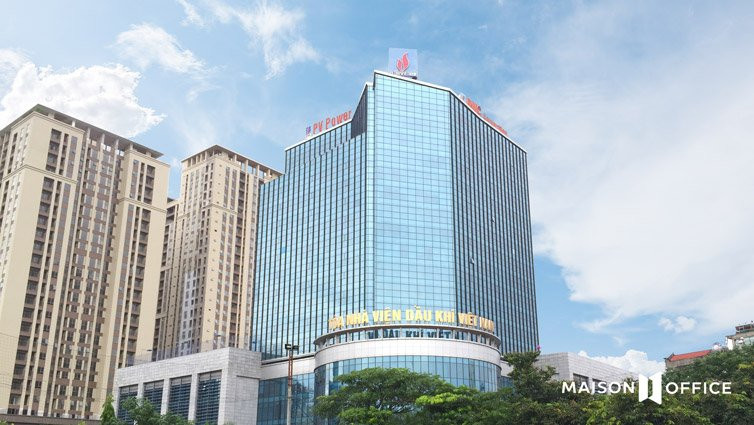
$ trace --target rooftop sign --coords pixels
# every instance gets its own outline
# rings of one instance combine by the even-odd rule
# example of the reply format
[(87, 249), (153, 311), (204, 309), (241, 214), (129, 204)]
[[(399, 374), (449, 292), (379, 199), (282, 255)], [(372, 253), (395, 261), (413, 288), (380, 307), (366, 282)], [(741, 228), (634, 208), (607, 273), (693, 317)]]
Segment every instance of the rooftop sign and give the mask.
[(419, 66), (418, 60), (417, 49), (390, 48), (389, 53), (388, 70), (394, 74), (410, 78), (417, 79)]
[(313, 123), (306, 128), (306, 137), (313, 136), (323, 131), (325, 131), (331, 128), (344, 123), (351, 119), (351, 110), (340, 114), (336, 116), (328, 117), (323, 120), (318, 121)]
[(495, 122), (489, 117), (482, 113), (482, 110), (480, 106), (470, 98), (469, 98), (462, 94), (460, 94), (459, 97), (464, 100), (467, 106), (468, 106), (478, 114), (482, 117), (482, 119), (505, 135), (507, 136), (507, 131), (501, 126)]

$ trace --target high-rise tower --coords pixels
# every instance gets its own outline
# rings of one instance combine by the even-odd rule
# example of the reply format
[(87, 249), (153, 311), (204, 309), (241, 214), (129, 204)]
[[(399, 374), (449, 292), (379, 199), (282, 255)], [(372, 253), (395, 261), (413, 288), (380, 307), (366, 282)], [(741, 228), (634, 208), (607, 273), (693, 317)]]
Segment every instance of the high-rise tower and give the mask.
[(153, 355), (153, 359), (160, 359), (226, 347), (249, 347), (250, 342), (258, 202), (260, 185), (281, 175), (277, 171), (222, 147), (213, 146), (184, 160), (181, 178), (181, 198), (169, 202), (164, 244)]
[(352, 119), (287, 149), (285, 175), (262, 188), (258, 242), (254, 348), (269, 358), (285, 355), (283, 344), (292, 341), (302, 346), (302, 352), (312, 352), (314, 339), (328, 332), (329, 317), (384, 308), (399, 309), (416, 306), (475, 313), (494, 321), (503, 352), (535, 349), (538, 343), (526, 162), (526, 152), (478, 112), (477, 106), (445, 88), (376, 71), (373, 82), (366, 85)]
[[(438, 375), (452, 382), (491, 391), (500, 386), (502, 352), (536, 350), (538, 341), (526, 160), (526, 152), (469, 99), (446, 88), (376, 70), (372, 82), (366, 84), (352, 118), (338, 124), (340, 115), (312, 128), (324, 130), (286, 149), (285, 175), (261, 187), (252, 349), (260, 352), (270, 370), (286, 352), (286, 344), (299, 345), (296, 383), (302, 406), (337, 387), (336, 376), (365, 367), (403, 367)], [(272, 376), (260, 383), (259, 424), (275, 423), (285, 378)], [(297, 420), (308, 424), (309, 409), (301, 406)]]
[(0, 381), (0, 413), (59, 417), (94, 418), (99, 414), (105, 396), (111, 389), (115, 369), (130, 364), (135, 354), (152, 346), (168, 182), (168, 165), (158, 160), (160, 153), (132, 141), (43, 106), (38, 105), (0, 131)]

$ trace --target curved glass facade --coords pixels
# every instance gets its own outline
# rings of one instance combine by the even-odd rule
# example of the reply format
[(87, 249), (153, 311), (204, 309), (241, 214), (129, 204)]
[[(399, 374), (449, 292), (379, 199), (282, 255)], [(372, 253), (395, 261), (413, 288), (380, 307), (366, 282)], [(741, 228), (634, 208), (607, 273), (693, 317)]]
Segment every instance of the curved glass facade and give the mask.
[(334, 346), (347, 342), (373, 340), (382, 339), (382, 340), (409, 339), (409, 341), (402, 341), (398, 343), (410, 343), (410, 339), (449, 339), (459, 341), (468, 341), (487, 345), (499, 351), (500, 345), (499, 339), (489, 333), (456, 327), (440, 327), (425, 326), (419, 327), (407, 325), (387, 326), (347, 329), (325, 335), (315, 340), (315, 346), (318, 351), (329, 346)]
[(437, 375), (444, 380), (456, 386), (465, 386), (482, 391), (497, 391), (501, 373), (499, 365), (473, 359), (437, 356), (385, 356), (381, 357), (358, 358), (335, 362), (319, 367), (315, 370), (315, 397), (329, 394), (338, 388), (340, 384), (335, 380), (338, 376), (363, 369), (379, 367), (384, 368), (405, 368), (415, 372)]
[[(260, 381), (257, 416), (257, 425), (285, 425), (287, 410), (287, 377)], [(314, 404), (314, 373), (294, 375), (292, 385), (292, 406), (291, 411), (292, 425), (312, 425), (316, 422), (312, 412), (312, 408)]]

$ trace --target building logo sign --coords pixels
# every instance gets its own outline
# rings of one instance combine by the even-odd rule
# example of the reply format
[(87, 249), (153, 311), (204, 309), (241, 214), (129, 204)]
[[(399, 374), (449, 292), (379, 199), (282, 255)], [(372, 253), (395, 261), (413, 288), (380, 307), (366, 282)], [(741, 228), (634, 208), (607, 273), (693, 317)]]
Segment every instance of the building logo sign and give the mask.
[(455, 325), (479, 329), (493, 333), (495, 329), (495, 323), (491, 320), (472, 313), (457, 313), (453, 310), (442, 310), (422, 309), (420, 306), (403, 310), (387, 308), (379, 310), (355, 312), (343, 315), (336, 315), (329, 319), (328, 328), (330, 332), (348, 328), (375, 325), (403, 323), (430, 324)]
[[(662, 404), (662, 373), (657, 373), (648, 378), (643, 375), (639, 374), (639, 391), (638, 400), (641, 402), (648, 399), (658, 404)], [(652, 395), (649, 397), (649, 381), (652, 385)]]
[[(731, 395), (731, 382), (668, 382), (663, 386), (662, 373), (660, 372), (648, 377), (640, 374), (638, 382), (638, 402), (649, 400), (659, 405), (662, 404), (662, 396), (663, 392), (669, 395), (682, 394), (696, 394)], [(562, 382), (562, 392), (579, 393), (606, 394), (625, 393), (636, 394), (636, 381), (626, 380), (619, 382), (592, 381), (591, 383), (585, 382), (578, 384), (572, 381)]]
[(489, 117), (482, 113), (482, 107), (470, 98), (460, 93), (459, 97), (465, 102), (467, 106), (479, 115), (485, 121), (503, 134), (507, 136), (508, 134), (506, 130)]
[(340, 114), (336, 116), (328, 117), (322, 120), (315, 122), (310, 125), (306, 127), (306, 136), (307, 138), (315, 135), (321, 132), (344, 123), (350, 120), (352, 112), (350, 110)]
[(394, 48), (390, 48), (389, 51), (388, 70), (394, 74), (414, 79), (418, 78), (418, 61), (417, 50), (413, 49)]
[(398, 59), (396, 63), (396, 69), (397, 69), (399, 73), (403, 73), (408, 69), (410, 62), (409, 63), (408, 53), (404, 53), (401, 58)]

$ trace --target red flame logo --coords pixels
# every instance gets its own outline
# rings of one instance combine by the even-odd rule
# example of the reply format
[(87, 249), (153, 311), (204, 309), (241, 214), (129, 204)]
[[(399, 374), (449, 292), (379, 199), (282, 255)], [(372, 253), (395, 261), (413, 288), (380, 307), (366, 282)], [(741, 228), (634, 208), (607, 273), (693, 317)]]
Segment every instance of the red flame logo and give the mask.
[(410, 63), (408, 58), (408, 54), (407, 52), (402, 55), (402, 57), (398, 59), (396, 63), (396, 67), (399, 72), (405, 72), (408, 68)]

